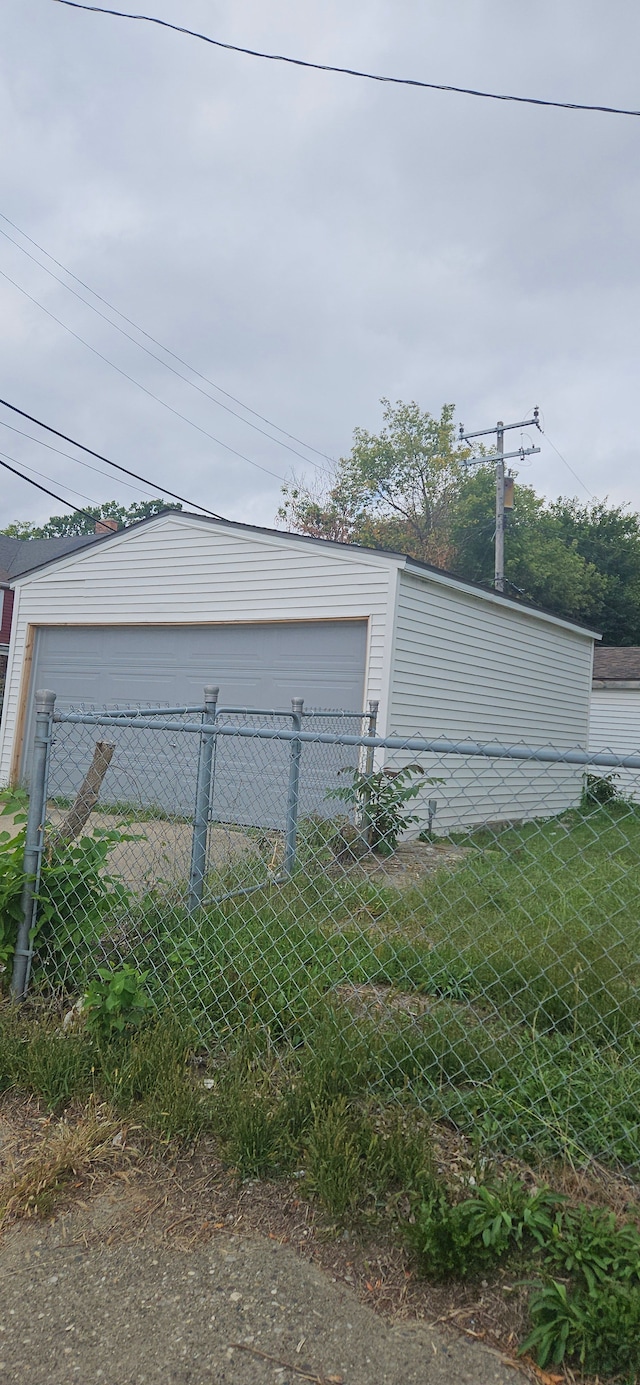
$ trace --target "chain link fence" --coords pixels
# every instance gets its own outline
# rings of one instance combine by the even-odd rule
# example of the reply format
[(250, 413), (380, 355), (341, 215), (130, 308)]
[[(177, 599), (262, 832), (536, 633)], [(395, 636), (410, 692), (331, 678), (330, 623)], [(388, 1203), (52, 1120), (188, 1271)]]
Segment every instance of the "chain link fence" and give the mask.
[(262, 1035), (284, 1062), (302, 1045), (313, 1045), (322, 1026), (367, 1063), (372, 1097), (408, 1100), (470, 1135), (515, 1152), (640, 1166), (640, 756), (427, 739), (376, 736), (374, 706), (364, 718), (304, 709), (297, 701), (287, 713), (225, 707), (210, 688), (201, 707), (54, 711), (51, 695), (40, 695), (32, 763), (23, 923), (15, 959), (14, 992), (61, 990), (72, 1001), (83, 994), (98, 968), (135, 967), (156, 1005), (178, 1007), (205, 1050), (215, 1056), (249, 1029)]

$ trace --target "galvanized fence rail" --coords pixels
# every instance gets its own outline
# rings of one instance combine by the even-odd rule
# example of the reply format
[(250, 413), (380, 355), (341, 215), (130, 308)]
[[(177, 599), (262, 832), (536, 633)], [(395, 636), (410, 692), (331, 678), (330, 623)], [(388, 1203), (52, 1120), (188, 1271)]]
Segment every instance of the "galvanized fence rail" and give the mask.
[(53, 693), (38, 693), (25, 858), (27, 881), (13, 975), (14, 995), (24, 997), (29, 986), (79, 998), (99, 967), (135, 967), (157, 1006), (177, 1006), (204, 1048), (217, 1052), (252, 1026), (287, 1063), (301, 1045), (314, 1046), (322, 1026), (332, 1025), (336, 1041), (362, 1051), (371, 1067), (371, 1099), (408, 1099), (461, 1129), (523, 1153), (533, 1143), (552, 1157), (605, 1160), (640, 1168), (640, 753), (591, 752), (577, 747), (509, 745), (419, 736), (377, 736), (375, 705), (364, 716), (307, 708), (295, 698), (289, 711), (227, 707), (210, 687), (201, 706), (55, 710)]

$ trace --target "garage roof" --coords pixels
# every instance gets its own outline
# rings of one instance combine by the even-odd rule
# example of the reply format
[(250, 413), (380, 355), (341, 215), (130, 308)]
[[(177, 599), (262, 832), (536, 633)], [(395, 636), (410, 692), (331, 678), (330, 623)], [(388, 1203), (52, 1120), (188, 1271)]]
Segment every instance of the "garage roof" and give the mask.
[(640, 647), (634, 646), (627, 647), (599, 647), (595, 649), (593, 675), (594, 681), (602, 681), (618, 683), (631, 681), (640, 683)]
[[(167, 509), (120, 530), (104, 535), (91, 535), (77, 540), (41, 540), (29, 541), (29, 545), (63, 542), (80, 547), (97, 542), (104, 543), (122, 539), (123, 535), (154, 524), (170, 515), (178, 519), (195, 520), (203, 524), (237, 530), (327, 548), (344, 550), (359, 555), (374, 554), (383, 558), (393, 559), (408, 569), (431, 574), (441, 581), (479, 593), (487, 599), (513, 607), (523, 608), (535, 615), (542, 616), (599, 639), (601, 635), (591, 627), (567, 618), (534, 603), (521, 599), (518, 595), (504, 594), (400, 552), (332, 540), (230, 520), (216, 518), (173, 508)], [(68, 555), (68, 549), (32, 562), (18, 573), (12, 574), (12, 582), (19, 576), (24, 576)]]

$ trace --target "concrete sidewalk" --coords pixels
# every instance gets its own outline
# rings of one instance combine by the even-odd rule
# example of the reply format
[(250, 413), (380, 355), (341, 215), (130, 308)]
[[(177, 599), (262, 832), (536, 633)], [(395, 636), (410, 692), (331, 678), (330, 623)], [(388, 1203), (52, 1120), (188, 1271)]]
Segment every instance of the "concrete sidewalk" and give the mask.
[(0, 1380), (24, 1385), (70, 1385), (213, 1385), (363, 1385), (517, 1385), (522, 1375), (482, 1345), (418, 1324), (390, 1324), (357, 1300), (355, 1293), (288, 1249), (260, 1236), (223, 1234), (190, 1250), (143, 1239), (133, 1244), (98, 1244), (83, 1237), (81, 1220), (74, 1231), (73, 1218), (65, 1236), (56, 1224), (21, 1223), (6, 1235), (0, 1248)]

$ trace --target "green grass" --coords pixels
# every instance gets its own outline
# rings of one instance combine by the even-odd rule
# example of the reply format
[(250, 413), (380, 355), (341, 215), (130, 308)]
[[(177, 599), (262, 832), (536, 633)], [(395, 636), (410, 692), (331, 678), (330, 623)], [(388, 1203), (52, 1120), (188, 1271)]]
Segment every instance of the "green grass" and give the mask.
[[(124, 961), (150, 973), (148, 984), (159, 1010), (169, 1001), (210, 1053), (224, 1056), (249, 1028), (261, 1050), (276, 1050), (281, 1069), (295, 1071), (329, 1025), (347, 1071), (346, 1050), (358, 1054), (358, 1083), (346, 1096), (382, 1100), (409, 1092), (427, 1110), (505, 1150), (568, 1157), (575, 1162), (594, 1157), (640, 1167), (638, 1028), (640, 1017), (640, 810), (620, 803), (502, 830), (482, 830), (457, 840), (467, 851), (462, 860), (407, 889), (326, 870), (331, 860), (326, 824), (302, 823), (300, 865), (289, 884), (230, 899), (191, 918), (179, 902), (150, 898), (132, 903), (108, 940), (72, 968), (70, 990), (83, 992), (98, 962), (118, 966)], [(255, 1168), (280, 1137), (257, 1089), (252, 1113)], [(422, 997), (423, 1007), (411, 1016), (390, 1001), (378, 1007), (342, 988), (390, 988), (389, 995)], [(333, 1098), (345, 1095), (340, 1077)], [(247, 863), (237, 863), (238, 884)]]

